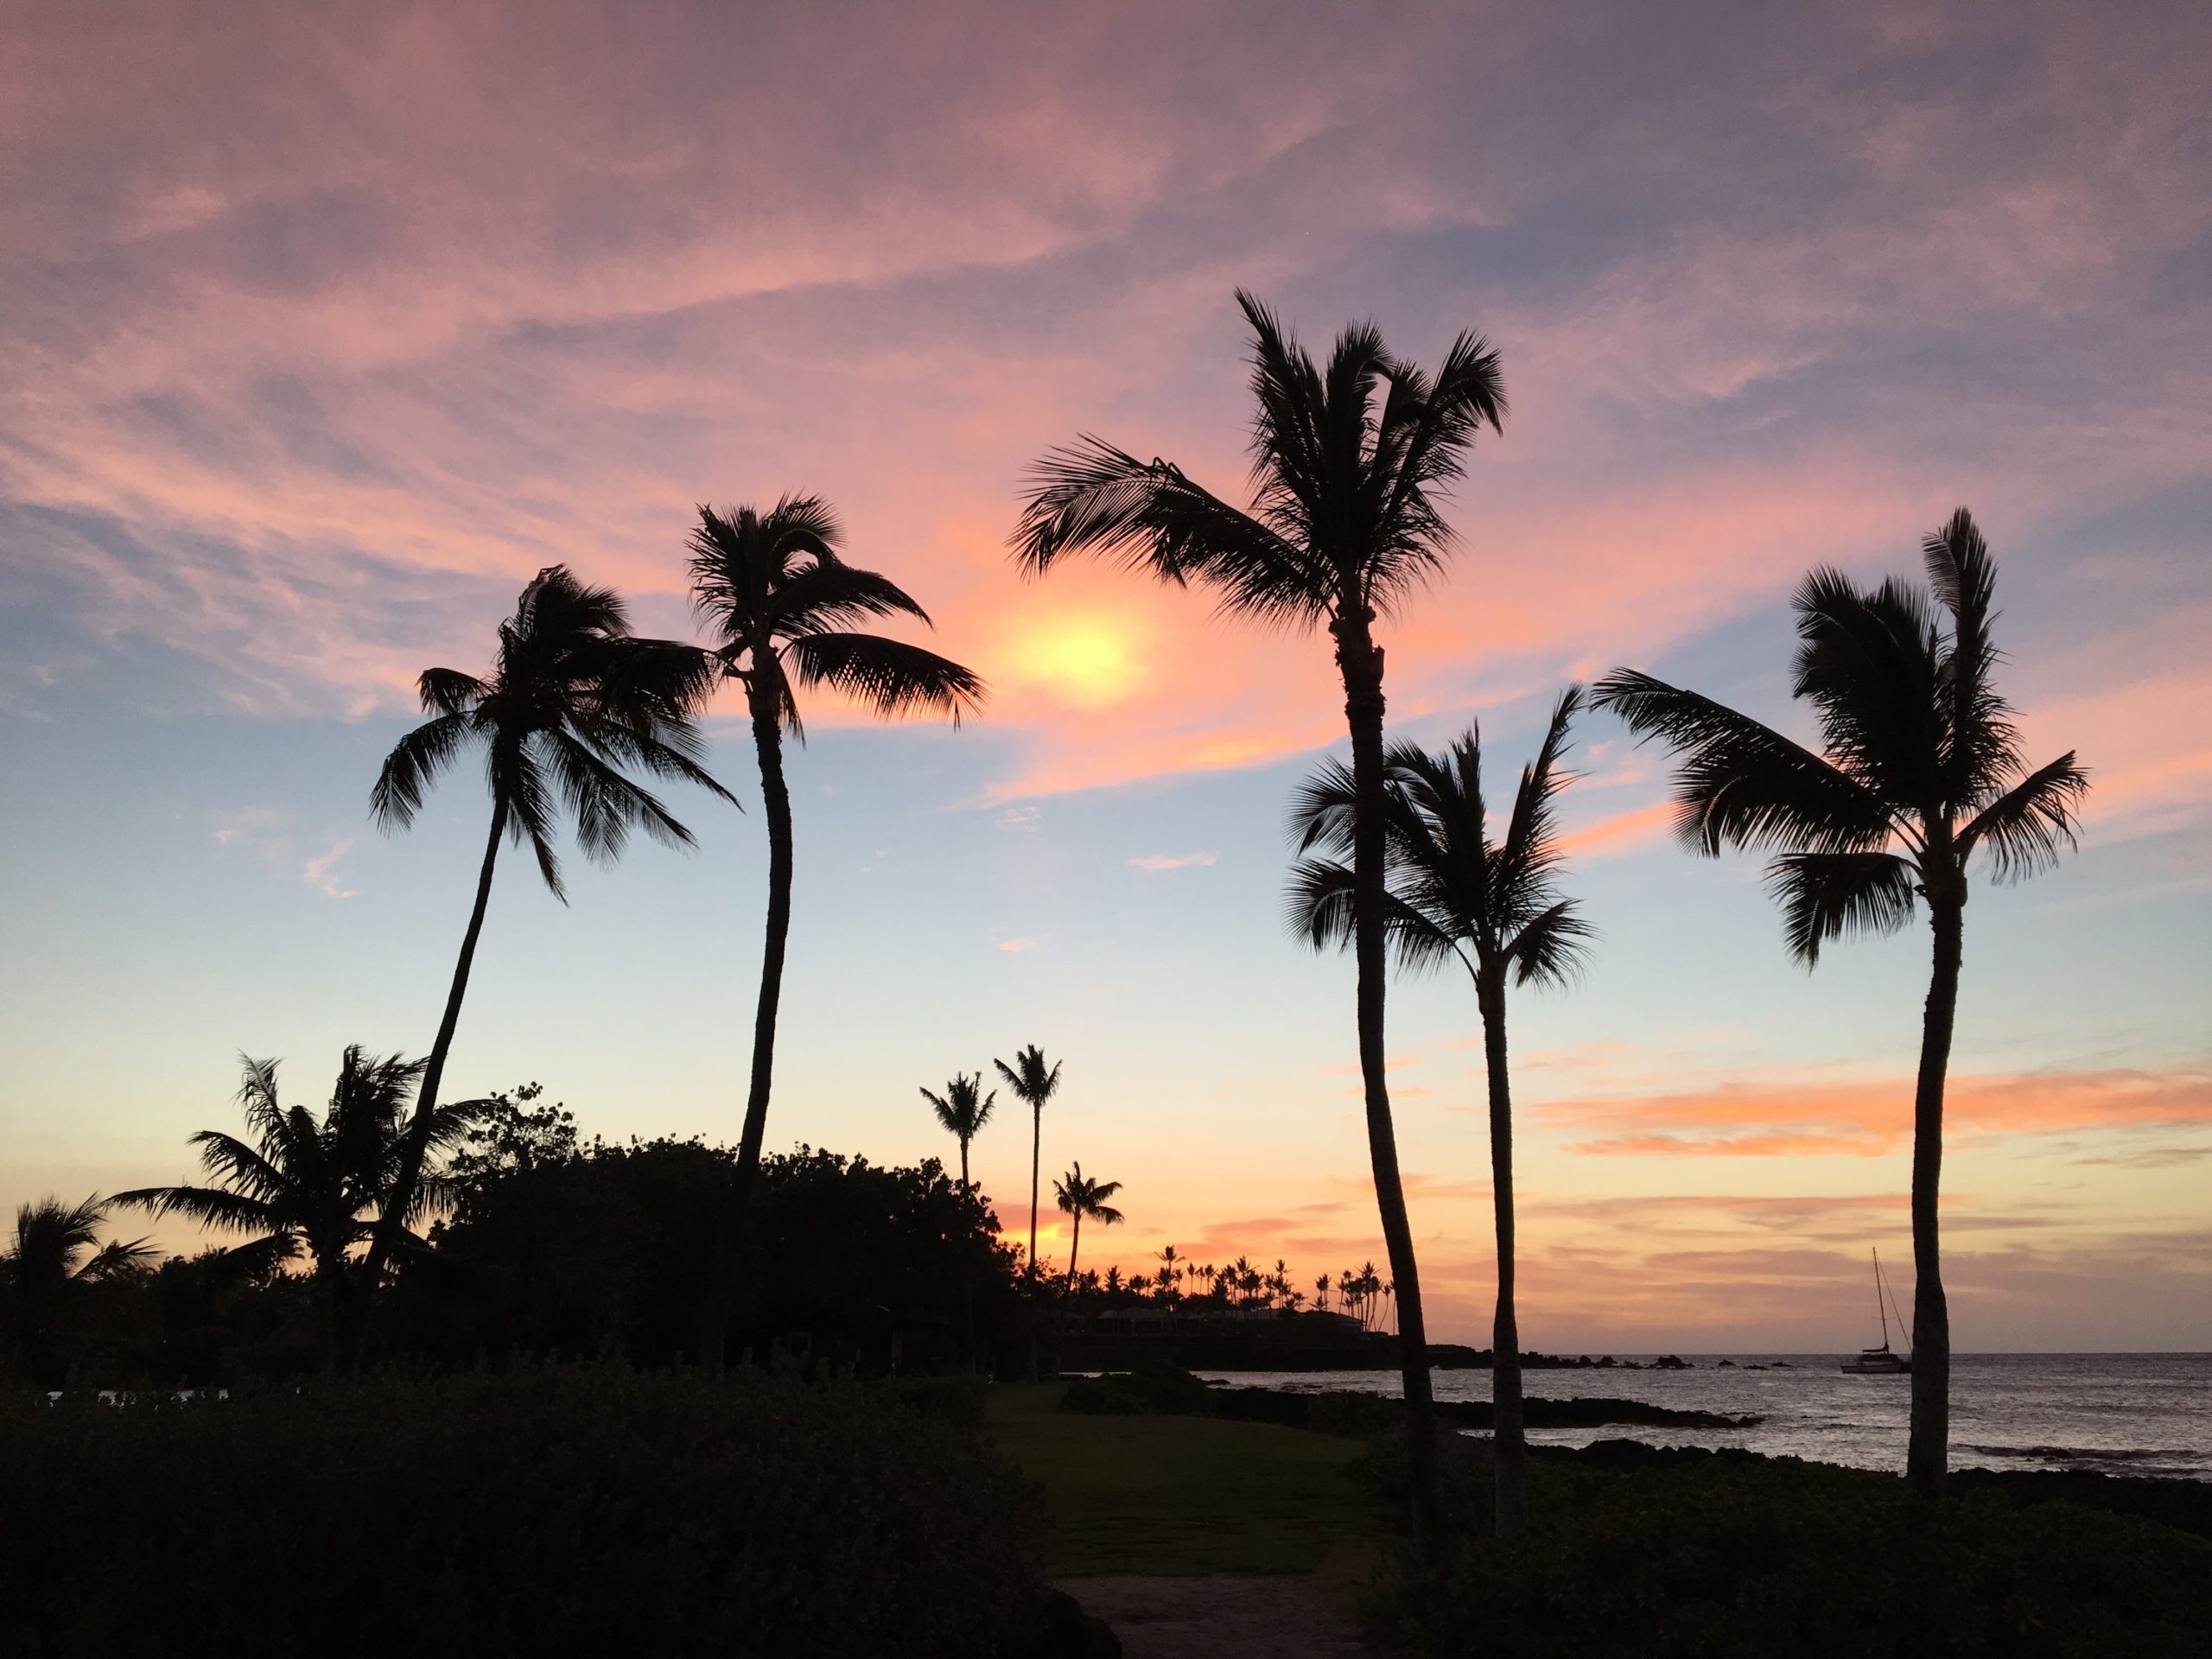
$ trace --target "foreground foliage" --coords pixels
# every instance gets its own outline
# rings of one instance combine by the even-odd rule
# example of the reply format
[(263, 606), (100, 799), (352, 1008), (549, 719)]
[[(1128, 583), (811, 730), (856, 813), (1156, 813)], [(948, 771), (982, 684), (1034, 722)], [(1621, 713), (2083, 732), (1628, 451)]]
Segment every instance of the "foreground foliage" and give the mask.
[[(1383, 1619), (1414, 1650), (1437, 1655), (1502, 1654), (1628, 1659), (1760, 1659), (1774, 1655), (1885, 1659), (1905, 1656), (2200, 1656), (2212, 1621), (2212, 1541), (2155, 1522), (2067, 1502), (2018, 1503), (2004, 1486), (1956, 1491), (1944, 1505), (1930, 1505), (1892, 1477), (1749, 1455), (1648, 1453), (1643, 1467), (1600, 1471), (1546, 1459), (1535, 1467), (1544, 1497), (1538, 1522), (1517, 1537), (1464, 1536), (1439, 1572), (1403, 1580), (1388, 1597)], [(1480, 1515), (1480, 1471), (1463, 1471), (1463, 1515)]]
[(823, 1390), (753, 1372), (725, 1381), (594, 1367), (352, 1385), (177, 1407), (50, 1406), (18, 1395), (0, 1408), (0, 1597), (16, 1655), (499, 1654), (984, 1655), (1024, 1652), (1043, 1608), (1030, 1490), (936, 1411), (905, 1409), (856, 1387)]

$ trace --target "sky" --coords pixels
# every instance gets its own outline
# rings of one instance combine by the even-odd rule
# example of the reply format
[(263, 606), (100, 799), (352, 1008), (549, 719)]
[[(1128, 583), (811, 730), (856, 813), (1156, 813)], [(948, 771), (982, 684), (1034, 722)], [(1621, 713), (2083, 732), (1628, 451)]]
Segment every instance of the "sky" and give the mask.
[[(1262, 633), (1106, 568), (1022, 578), (1005, 548), (1027, 465), (1086, 430), (1238, 495), (1247, 412), (1236, 286), (1257, 290), (1317, 346), (1356, 318), (1428, 364), (1465, 327), (1499, 347), (1512, 411), (1453, 494), (1451, 574), (1385, 626), (1393, 734), (1440, 747), (1477, 719), (1502, 791), (1561, 683), (1633, 664), (1810, 736), (1787, 694), (1790, 588), (1812, 565), (1915, 575), (1920, 537), (1967, 504), (1998, 553), (2004, 673), (2031, 761), (2076, 748), (2094, 778), (2079, 856), (2025, 887), (1974, 887), (1954, 1061), (1943, 1211), (1955, 1343), (1964, 1351), (2212, 1347), (2212, 14), (2200, 5), (1732, 5), (275, 6), (19, 7), (0, 41), (0, 1205), (184, 1178), (188, 1132), (231, 1122), (239, 1053), (282, 1057), (287, 1096), (321, 1100), (345, 1043), (418, 1054), (429, 1045), (467, 906), (488, 804), (463, 768), (402, 837), (370, 824), (366, 792), (426, 665), (480, 668), (522, 584), (556, 562), (628, 594), (642, 629), (691, 638), (682, 543), (695, 508), (821, 492), (843, 515), (852, 556), (905, 584), (994, 693), (979, 721), (883, 727), (824, 705), (792, 759), (799, 872), (770, 1137), (904, 1161), (953, 1151), (916, 1091), (1037, 1041), (1066, 1067), (1042, 1155), (1122, 1183), (1123, 1227), (1085, 1231), (1084, 1263), (1285, 1259), (1300, 1282), (1382, 1256), (1358, 1102), (1349, 963), (1300, 950), (1281, 922), (1286, 799), (1343, 728), (1325, 639)], [(1910, 1287), (1907, 1128), (1929, 949), (1924, 927), (1792, 965), (1751, 858), (1692, 859), (1668, 837), (1665, 760), (1599, 714), (1577, 728), (1568, 882), (1603, 937), (1579, 986), (1514, 1001), (1522, 1341), (1541, 1350), (1834, 1351), (1872, 1341), (1869, 1248)], [(744, 1095), (766, 861), (747, 734), (728, 706), (710, 721), (715, 770), (754, 810), (678, 797), (700, 846), (572, 869), (565, 908), (512, 861), (498, 884), (448, 1079), (472, 1094), (537, 1079), (590, 1135), (734, 1136)], [(1469, 985), (1436, 978), (1393, 988), (1389, 1072), (1434, 1337), (1485, 1342), (1493, 1279), (1478, 1024)], [(1009, 1232), (1026, 1233), (1027, 1126), (1003, 1098), (975, 1165)]]

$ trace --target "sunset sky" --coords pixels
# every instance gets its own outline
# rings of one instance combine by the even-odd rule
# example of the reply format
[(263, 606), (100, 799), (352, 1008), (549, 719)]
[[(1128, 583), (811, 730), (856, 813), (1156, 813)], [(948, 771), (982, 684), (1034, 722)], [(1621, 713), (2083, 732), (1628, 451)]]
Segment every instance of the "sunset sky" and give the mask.
[[(1471, 327), (1500, 347), (1513, 413), (1454, 496), (1455, 571), (1386, 630), (1394, 734), (1440, 745), (1478, 715), (1502, 794), (1561, 683), (1632, 663), (1808, 734), (1787, 696), (1790, 587), (1815, 563), (1917, 575), (1920, 537), (1967, 504), (1999, 556), (2000, 645), (2031, 760), (2076, 747), (2094, 778), (2081, 855), (2025, 887), (1974, 887), (1954, 1068), (1945, 1214), (1955, 1340), (1961, 1350), (2212, 1347), (2212, 10), (2203, 6), (1484, 6), (1395, 4), (255, 7), (195, 3), (13, 9), (0, 48), (0, 1205), (181, 1178), (190, 1130), (230, 1123), (239, 1052), (283, 1057), (288, 1096), (321, 1101), (343, 1045), (427, 1049), (462, 926), (489, 805), (464, 766), (404, 838), (369, 824), (366, 791), (428, 664), (479, 669), (524, 582), (555, 562), (630, 594), (645, 630), (690, 635), (681, 544), (694, 507), (822, 492), (846, 518), (852, 556), (906, 584), (995, 696), (962, 731), (817, 713), (792, 763), (799, 868), (771, 1147), (804, 1141), (899, 1161), (952, 1151), (915, 1090), (1035, 1041), (1066, 1064), (1043, 1156), (1124, 1182), (1125, 1228), (1084, 1236), (1085, 1262), (1286, 1257), (1300, 1281), (1382, 1255), (1358, 1104), (1349, 963), (1297, 949), (1281, 924), (1286, 797), (1343, 728), (1325, 639), (1264, 635), (1105, 568), (1022, 580), (1005, 550), (1027, 463), (1087, 429), (1238, 497), (1245, 471), (1241, 283), (1320, 345), (1356, 317), (1424, 363)], [(1928, 952), (1925, 928), (1793, 966), (1752, 859), (1692, 860), (1667, 838), (1663, 760), (1599, 715), (1577, 732), (1571, 885), (1604, 937), (1580, 988), (1516, 1001), (1524, 1343), (1541, 1349), (1842, 1351), (1872, 1340), (1868, 1246), (1909, 1274), (1906, 1135)], [(510, 861), (494, 896), (448, 1094), (540, 1081), (594, 1134), (736, 1135), (766, 865), (760, 817), (689, 794), (696, 855), (640, 843), (611, 872), (574, 862), (566, 909)], [(1486, 1341), (1491, 1267), (1479, 1033), (1470, 987), (1439, 978), (1393, 991), (1391, 1076), (1436, 1336)], [(1002, 1104), (976, 1164), (1009, 1231), (1026, 1224), (1027, 1122)], [(730, 709), (712, 722), (717, 772), (753, 804), (750, 745)]]

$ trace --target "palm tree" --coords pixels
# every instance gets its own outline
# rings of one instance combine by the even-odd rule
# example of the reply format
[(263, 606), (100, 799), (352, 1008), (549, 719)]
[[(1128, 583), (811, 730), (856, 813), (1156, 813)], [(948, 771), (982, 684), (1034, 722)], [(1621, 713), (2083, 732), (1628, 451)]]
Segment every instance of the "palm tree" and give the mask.
[[(1579, 963), (1590, 931), (1556, 889), (1560, 857), (1554, 800), (1568, 779), (1559, 765), (1583, 690), (1572, 685), (1558, 699), (1536, 760), (1523, 770), (1505, 834), (1492, 839), (1482, 788), (1479, 731), (1473, 727), (1445, 753), (1431, 755), (1411, 745), (1393, 745), (1387, 756), (1385, 809), (1389, 938), (1401, 969), (1419, 972), (1456, 963), (1471, 975), (1484, 1034), (1497, 1279), (1493, 1340), (1495, 1516), (1498, 1535), (1512, 1535), (1526, 1523), (1524, 1414), (1515, 1299), (1515, 1221), (1506, 1003), (1507, 985), (1558, 985), (1570, 978)], [(1292, 874), (1287, 911), (1294, 931), (1317, 949), (1351, 945), (1353, 877), (1341, 859), (1350, 850), (1356, 790), (1349, 768), (1332, 761), (1305, 785), (1293, 801), (1292, 824), (1300, 854), (1318, 849), (1330, 856), (1301, 858)]]
[(1319, 1311), (1325, 1312), (1328, 1311), (1328, 1295), (1332, 1283), (1331, 1276), (1325, 1273), (1317, 1277), (1315, 1281), (1316, 1306)]
[(1035, 1289), (1037, 1223), (1039, 1205), (1042, 1109), (1058, 1090), (1061, 1063), (1047, 1065), (1041, 1049), (1033, 1044), (1018, 1052), (1013, 1065), (1003, 1060), (994, 1060), (997, 1070), (1016, 1097), (1031, 1106), (1033, 1112), (1033, 1171), (1028, 1268), (1033, 1301)]
[(923, 607), (887, 578), (843, 562), (842, 530), (829, 504), (816, 496), (785, 496), (765, 514), (748, 505), (721, 512), (702, 505), (689, 542), (695, 607), (715, 636), (714, 652), (721, 675), (744, 690), (760, 776), (770, 849), (769, 892), (747, 1098), (731, 1198), (721, 1223), (702, 1338), (702, 1361), (710, 1371), (721, 1369), (739, 1237), (760, 1157), (772, 1085), (777, 1018), (790, 918), (794, 855), (792, 819), (783, 758), (784, 734), (804, 740), (798, 691), (826, 689), (843, 693), (885, 718), (929, 711), (958, 721), (982, 706), (984, 683), (969, 670), (916, 645), (849, 629), (852, 623), (902, 615), (930, 623)]
[[(545, 886), (566, 902), (554, 841), (556, 798), (573, 814), (578, 842), (595, 861), (613, 861), (636, 826), (670, 846), (691, 846), (691, 833), (623, 769), (695, 783), (732, 800), (701, 765), (705, 744), (690, 716), (712, 683), (713, 661), (695, 647), (632, 635), (625, 604), (611, 588), (585, 586), (558, 565), (542, 569), (522, 592), (512, 616), (500, 624), (497, 658), (488, 678), (441, 667), (425, 671), (417, 683), (421, 706), (433, 717), (400, 740), (385, 760), (371, 796), (372, 815), (386, 832), (410, 826), (427, 789), (467, 747), (482, 746), (493, 808), (474, 902), (435, 1039), (424, 1065), (416, 1104), (363, 1278), (372, 1298), (410, 1211), (439, 1107), (443, 1077), (485, 918), (502, 836), (531, 847)], [(368, 1322), (365, 1308), (355, 1341), (365, 1344)]]
[(1372, 629), (1442, 567), (1452, 537), (1440, 513), (1441, 493), (1461, 473), (1479, 427), (1501, 430), (1506, 406), (1498, 357), (1478, 334), (1460, 334), (1433, 378), (1390, 353), (1371, 324), (1346, 327), (1321, 369), (1265, 307), (1241, 289), (1236, 297), (1253, 334), (1253, 505), (1243, 511), (1204, 489), (1169, 461), (1147, 461), (1090, 435), (1039, 462), (1014, 542), (1019, 562), (1041, 574), (1073, 552), (1102, 554), (1179, 586), (1195, 579), (1215, 588), (1224, 610), (1280, 626), (1325, 626), (1334, 639), (1360, 798), (1354, 850), (1357, 1032), (1371, 1164), (1389, 1258), (1403, 1293), (1403, 1366), (1414, 1529), (1425, 1541), (1435, 1535), (1438, 1458), (1418, 1274), (1384, 1071), (1384, 909), (1382, 830), (1383, 656)]
[(1694, 851), (1716, 856), (1725, 845), (1775, 853), (1766, 880), (1783, 911), (1788, 949), (1810, 969), (1825, 942), (1858, 932), (1895, 932), (1926, 902), (1934, 946), (1915, 1096), (1911, 1216), (1916, 1272), (1908, 1478), (1926, 1496), (1941, 1493), (1948, 1460), (1949, 1330), (1939, 1256), (1938, 1210), (1944, 1089), (1955, 1013), (1970, 862), (1978, 850), (1999, 885), (2051, 867), (2072, 846), (2088, 777), (2071, 752), (2029, 771), (1992, 672), (1999, 658), (1990, 636), (1995, 562), (1964, 507), (1923, 543), (1932, 594), (1895, 577), (1868, 591), (1833, 569), (1815, 569), (1794, 595), (1800, 642), (1791, 692), (1812, 703), (1823, 742), (1816, 753), (1731, 709), (1637, 671), (1618, 669), (1599, 684), (1597, 702), (1617, 711), (1640, 738), (1658, 738), (1677, 753), (1681, 836)]
[[(238, 1100), (252, 1142), (219, 1130), (204, 1129), (188, 1138), (213, 1185), (149, 1187), (117, 1194), (113, 1203), (146, 1207), (157, 1217), (181, 1216), (213, 1228), (249, 1236), (225, 1254), (239, 1268), (257, 1273), (305, 1255), (309, 1258), (321, 1313), (325, 1369), (339, 1364), (348, 1319), (359, 1322), (372, 1279), (348, 1268), (352, 1252), (377, 1235), (404, 1166), (410, 1126), (402, 1126), (408, 1102), (425, 1069), (425, 1062), (370, 1056), (357, 1045), (347, 1047), (327, 1109), (320, 1119), (305, 1106), (284, 1107), (278, 1097), (277, 1061), (245, 1058)], [(432, 1153), (459, 1144), (491, 1103), (473, 1101), (435, 1108), (423, 1138)], [(419, 1163), (409, 1200), (397, 1220), (410, 1228), (444, 1200), (445, 1183), (435, 1174), (423, 1178)]]
[(1118, 1225), (1125, 1219), (1122, 1212), (1107, 1203), (1122, 1189), (1118, 1181), (1100, 1181), (1084, 1176), (1077, 1160), (1068, 1173), (1056, 1181), (1056, 1199), (1058, 1209), (1074, 1217), (1067, 1282), (1071, 1294), (1077, 1281), (1077, 1262), (1082, 1222), (1087, 1217), (1103, 1225)]
[(957, 1137), (959, 1144), (963, 1188), (969, 1189), (969, 1147), (973, 1139), (988, 1122), (995, 1107), (995, 1091), (988, 1096), (981, 1095), (981, 1075), (957, 1074), (948, 1084), (946, 1095), (941, 1096), (924, 1087), (918, 1091), (931, 1103), (940, 1126)]
[(20, 1369), (35, 1382), (59, 1382), (67, 1365), (56, 1362), (50, 1346), (72, 1301), (89, 1286), (129, 1274), (156, 1254), (145, 1240), (99, 1242), (99, 1231), (107, 1220), (106, 1206), (95, 1194), (72, 1206), (51, 1197), (18, 1207), (11, 1249), (0, 1255), (0, 1335), (20, 1356)]

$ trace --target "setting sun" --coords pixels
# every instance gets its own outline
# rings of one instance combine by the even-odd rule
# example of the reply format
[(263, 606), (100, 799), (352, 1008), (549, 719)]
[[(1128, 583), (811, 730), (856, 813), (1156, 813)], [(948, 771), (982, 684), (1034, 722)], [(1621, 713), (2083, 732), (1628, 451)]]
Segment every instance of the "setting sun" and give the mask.
[(1018, 647), (1010, 679), (1041, 687), (1058, 702), (1077, 708), (1096, 709), (1109, 706), (1135, 694), (1147, 676), (1136, 646), (1135, 625), (1125, 616), (1093, 613), (1067, 617), (1048, 624)]

